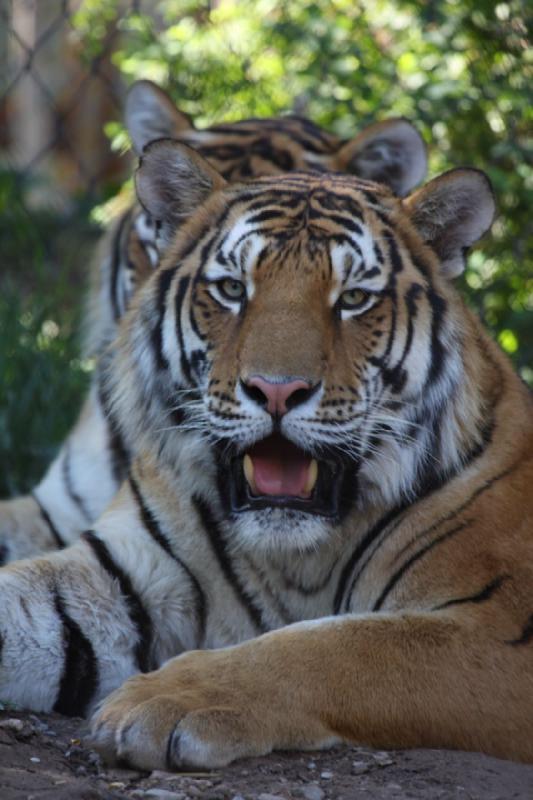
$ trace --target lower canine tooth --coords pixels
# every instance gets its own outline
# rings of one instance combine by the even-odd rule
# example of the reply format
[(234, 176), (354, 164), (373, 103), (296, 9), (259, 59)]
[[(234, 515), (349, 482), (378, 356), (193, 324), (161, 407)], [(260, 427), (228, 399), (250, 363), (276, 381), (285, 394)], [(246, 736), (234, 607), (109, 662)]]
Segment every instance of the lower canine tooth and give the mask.
[(251, 457), (247, 454), (244, 455), (243, 464), (244, 474), (247, 481), (253, 493), (256, 493), (256, 486), (254, 478), (254, 472), (253, 463)]
[(311, 493), (317, 481), (318, 475), (318, 464), (316, 459), (312, 459), (308, 471), (308, 476), (304, 488), (305, 493)]

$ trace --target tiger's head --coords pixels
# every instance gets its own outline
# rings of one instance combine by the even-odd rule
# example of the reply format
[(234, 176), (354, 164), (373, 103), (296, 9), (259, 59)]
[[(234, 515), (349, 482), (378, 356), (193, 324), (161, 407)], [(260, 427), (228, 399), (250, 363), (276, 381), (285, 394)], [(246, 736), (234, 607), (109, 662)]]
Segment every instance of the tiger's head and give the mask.
[(461, 466), (483, 437), (483, 383), (468, 360), (467, 341), (478, 331), (449, 280), (463, 271), (465, 250), (489, 228), (495, 208), (488, 179), (477, 170), (459, 169), (442, 175), (403, 201), (381, 185), (342, 174), (294, 173), (230, 185), (191, 148), (163, 139), (146, 148), (136, 178), (139, 200), (159, 223), (165, 251), (161, 268), (139, 295), (120, 335), (120, 354), (108, 369), (119, 417), (130, 440), (140, 440), (180, 473), (183, 485), (216, 496), (241, 546), (312, 548), (331, 537), (344, 519), (374, 507), (386, 509), (413, 498)]
[[(126, 99), (124, 121), (136, 153), (140, 155), (147, 144), (159, 138), (172, 138), (194, 147), (226, 180), (235, 182), (255, 177), (299, 170), (328, 171), (343, 171), (386, 184), (398, 195), (404, 195), (425, 177), (427, 166), (426, 148), (420, 135), (406, 119), (388, 119), (369, 125), (351, 139), (343, 140), (302, 117), (288, 115), (275, 118), (251, 119), (222, 123), (203, 129), (196, 128), (189, 116), (175, 106), (171, 98), (159, 87), (147, 79), (132, 84)], [(160, 245), (158, 231), (145, 209), (136, 206), (127, 216), (126, 224), (120, 225), (117, 253), (122, 268), (118, 269), (114, 260), (109, 269), (110, 276), (97, 294), (104, 299), (92, 309), (96, 319), (102, 318), (102, 308), (108, 312), (103, 338), (90, 343), (89, 350), (97, 351), (115, 335), (118, 318), (125, 312), (133, 295), (159, 264)]]

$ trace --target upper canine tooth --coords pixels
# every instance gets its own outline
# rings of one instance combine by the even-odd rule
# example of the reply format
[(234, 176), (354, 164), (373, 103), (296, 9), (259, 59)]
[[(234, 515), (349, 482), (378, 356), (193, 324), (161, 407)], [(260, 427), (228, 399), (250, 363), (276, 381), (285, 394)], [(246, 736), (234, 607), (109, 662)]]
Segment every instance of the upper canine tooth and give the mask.
[(243, 463), (244, 474), (247, 481), (253, 493), (256, 493), (256, 486), (254, 478), (254, 470), (253, 463), (251, 458), (248, 454), (244, 454)]
[(317, 481), (318, 475), (318, 464), (316, 459), (312, 459), (308, 469), (308, 474), (306, 482), (304, 488), (305, 493), (310, 493), (312, 492)]

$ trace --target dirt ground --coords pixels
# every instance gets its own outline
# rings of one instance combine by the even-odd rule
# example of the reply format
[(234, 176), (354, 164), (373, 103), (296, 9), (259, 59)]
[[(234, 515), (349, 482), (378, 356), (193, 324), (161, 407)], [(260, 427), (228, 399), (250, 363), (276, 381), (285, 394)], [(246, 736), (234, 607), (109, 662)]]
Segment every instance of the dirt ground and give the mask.
[(5, 712), (0, 712), (0, 800), (118, 800), (128, 798), (143, 798), (160, 800), (333, 800), (533, 800), (533, 767), (494, 759), (478, 754), (429, 750), (381, 752), (366, 748), (342, 747), (324, 752), (284, 754), (279, 753), (263, 758), (243, 761), (224, 769), (211, 772), (178, 774), (162, 772), (145, 773), (106, 767), (83, 742), (85, 722), (52, 715)]

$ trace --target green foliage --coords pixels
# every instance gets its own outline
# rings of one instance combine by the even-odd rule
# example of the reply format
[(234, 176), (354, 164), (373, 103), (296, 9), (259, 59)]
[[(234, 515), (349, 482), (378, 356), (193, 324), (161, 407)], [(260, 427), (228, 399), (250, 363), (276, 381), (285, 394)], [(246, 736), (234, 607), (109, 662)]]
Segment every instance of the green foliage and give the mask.
[[(68, 237), (58, 237), (58, 232), (68, 221), (54, 214), (27, 212), (27, 192), (16, 176), (0, 173), (0, 248), (2, 265), (0, 300), (0, 369), (1, 381), (0, 404), (0, 496), (19, 493), (30, 489), (41, 476), (77, 415), (87, 383), (87, 372), (90, 366), (81, 360), (78, 340), (80, 297), (83, 293), (78, 254), (90, 236), (86, 226), (76, 221)], [(55, 241), (64, 244), (60, 251), (51, 250), (50, 242)]]

